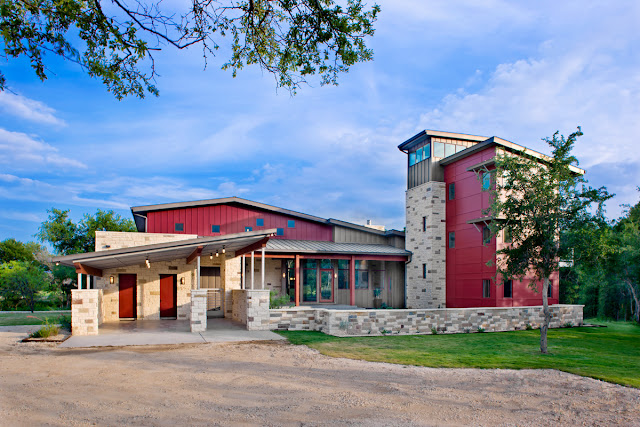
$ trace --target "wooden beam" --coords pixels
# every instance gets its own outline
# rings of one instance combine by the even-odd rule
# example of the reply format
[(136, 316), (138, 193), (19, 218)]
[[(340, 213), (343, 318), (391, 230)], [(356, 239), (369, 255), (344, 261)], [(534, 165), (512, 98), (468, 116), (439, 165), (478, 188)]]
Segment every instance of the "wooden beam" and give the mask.
[(250, 245), (238, 250), (235, 253), (235, 257), (240, 256), (262, 248), (263, 247), (265, 247), (270, 237), (266, 237)]
[(91, 275), (93, 276), (102, 277), (104, 272), (100, 269), (89, 266), (84, 264), (78, 263), (74, 263), (74, 265), (76, 269), (76, 273), (83, 274)]
[(203, 249), (203, 246), (199, 246), (187, 257), (186, 261), (188, 265), (189, 264), (196, 260), (201, 254)]

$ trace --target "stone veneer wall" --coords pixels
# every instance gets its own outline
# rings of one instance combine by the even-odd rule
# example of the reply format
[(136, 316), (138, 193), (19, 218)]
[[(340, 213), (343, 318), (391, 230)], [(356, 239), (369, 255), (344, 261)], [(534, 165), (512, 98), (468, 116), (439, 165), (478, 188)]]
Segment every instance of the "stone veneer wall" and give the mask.
[(96, 289), (75, 289), (71, 291), (72, 293), (72, 331), (73, 335), (97, 335), (102, 317), (102, 290)]
[(246, 325), (248, 330), (270, 330), (269, 290), (250, 290), (242, 289), (232, 291), (233, 307), (232, 319)]
[(191, 332), (204, 332), (207, 328), (207, 291), (203, 289), (191, 291), (191, 305), (190, 322)]
[(101, 231), (96, 231), (95, 238), (95, 248), (96, 252), (100, 251), (127, 248), (136, 246), (156, 244), (197, 238), (199, 236), (192, 234), (177, 234), (155, 233), (125, 232)]
[[(269, 327), (273, 330), (307, 330), (318, 331), (337, 336), (379, 335), (392, 334), (432, 334), (434, 329), (439, 333), (454, 333), (477, 332), (479, 327), (488, 332), (508, 331), (526, 329), (527, 325), (537, 329), (543, 321), (542, 306), (532, 306), (534, 307), (478, 308), (422, 309), (414, 310), (407, 309), (379, 310), (340, 310), (305, 308), (276, 309), (270, 310)], [(579, 326), (583, 324), (583, 305), (552, 305), (550, 311), (552, 316), (550, 327), (557, 328), (569, 324)]]
[[(412, 252), (411, 262), (406, 266), (406, 307), (414, 309), (423, 308), (446, 308), (446, 214), (445, 210), (446, 202), (446, 183), (432, 181), (410, 189), (406, 193), (406, 233), (405, 246), (407, 250)], [(423, 278), (423, 263), (427, 266), (427, 277)], [(426, 217), (426, 231), (423, 231), (423, 217)]]

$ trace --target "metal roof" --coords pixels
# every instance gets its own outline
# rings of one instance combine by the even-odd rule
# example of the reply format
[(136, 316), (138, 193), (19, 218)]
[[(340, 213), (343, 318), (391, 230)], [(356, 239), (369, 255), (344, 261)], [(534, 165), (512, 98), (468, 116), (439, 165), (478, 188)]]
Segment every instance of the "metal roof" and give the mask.
[(182, 258), (186, 259), (197, 247), (202, 247), (202, 255), (213, 254), (217, 251), (221, 252), (223, 248), (229, 251), (235, 252), (276, 233), (277, 229), (268, 229), (259, 231), (239, 233), (213, 237), (203, 237), (157, 244), (136, 246), (127, 248), (117, 249), (55, 257), (51, 261), (73, 267), (76, 263), (103, 270), (104, 269), (144, 264), (147, 259), (152, 263), (156, 262), (169, 261)]
[(401, 248), (397, 248), (393, 246), (376, 244), (346, 243), (339, 243), (323, 241), (290, 240), (280, 239), (272, 239), (267, 242), (266, 249), (266, 253), (317, 253), (346, 254), (377, 255), (410, 256), (411, 253)]
[(424, 130), (403, 142), (398, 147), (399, 150), (404, 151), (408, 150), (420, 142), (420, 138), (424, 136), (430, 136), (463, 140), (470, 141), (480, 142), (485, 141), (488, 137), (473, 135), (441, 131), (433, 130)]

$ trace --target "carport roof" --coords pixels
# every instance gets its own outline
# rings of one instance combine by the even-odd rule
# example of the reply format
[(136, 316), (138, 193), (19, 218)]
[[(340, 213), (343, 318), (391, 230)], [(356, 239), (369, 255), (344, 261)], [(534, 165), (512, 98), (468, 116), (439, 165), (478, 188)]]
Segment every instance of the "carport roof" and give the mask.
[(213, 237), (206, 237), (148, 245), (86, 253), (68, 255), (53, 258), (54, 262), (78, 268), (84, 266), (98, 270), (143, 264), (148, 259), (150, 263), (175, 260), (182, 258), (186, 259), (195, 253), (212, 254), (223, 249), (234, 252), (241, 251), (254, 246), (263, 246), (267, 242), (269, 237), (276, 234), (276, 229), (259, 230)]

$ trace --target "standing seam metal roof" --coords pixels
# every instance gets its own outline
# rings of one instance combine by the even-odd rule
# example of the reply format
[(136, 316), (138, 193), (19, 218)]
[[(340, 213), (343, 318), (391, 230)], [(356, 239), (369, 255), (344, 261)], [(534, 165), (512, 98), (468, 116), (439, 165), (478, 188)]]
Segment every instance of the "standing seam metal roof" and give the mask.
[(383, 255), (408, 256), (412, 253), (403, 249), (388, 245), (372, 244), (350, 243), (338, 243), (323, 241), (307, 241), (279, 239), (272, 239), (267, 242), (266, 248), (266, 252), (270, 253), (279, 252), (311, 253), (356, 254)]

